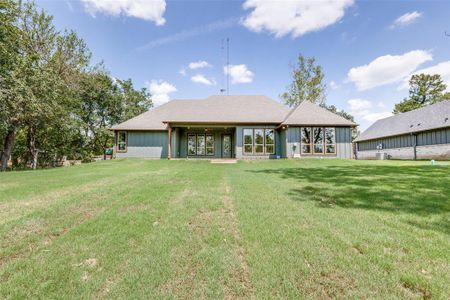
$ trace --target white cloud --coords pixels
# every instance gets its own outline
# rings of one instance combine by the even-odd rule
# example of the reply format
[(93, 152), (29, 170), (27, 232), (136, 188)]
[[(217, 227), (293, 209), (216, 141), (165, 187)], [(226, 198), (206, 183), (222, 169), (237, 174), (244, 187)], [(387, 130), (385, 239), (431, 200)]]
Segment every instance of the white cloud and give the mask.
[(215, 31), (229, 28), (237, 24), (238, 19), (234, 18), (231, 18), (226, 20), (222, 20), (207, 24), (202, 26), (187, 30), (183, 30), (177, 33), (151, 41), (144, 45), (137, 48), (137, 50), (144, 50), (151, 49), (156, 47), (163, 46), (168, 44), (175, 43), (191, 38), (204, 34), (210, 33)]
[(185, 68), (181, 68), (178, 72), (181, 76), (186, 76), (186, 72)]
[(346, 102), (349, 104), (350, 111), (356, 112), (364, 110), (369, 109), (372, 107), (372, 103), (370, 101), (357, 98), (359, 99), (351, 99)]
[(177, 91), (176, 87), (173, 85), (165, 81), (161, 80), (150, 80), (152, 81), (146, 83), (148, 87), (149, 91), (151, 95), (151, 98), (155, 106), (158, 106), (167, 102), (170, 100), (169, 94), (173, 92)]
[(196, 69), (204, 68), (208, 67), (212, 67), (211, 66), (207, 61), (200, 61), (202, 60), (194, 62), (189, 63), (188, 67), (193, 70)]
[(85, 10), (89, 12), (93, 17), (97, 13), (103, 13), (114, 16), (118, 16), (122, 15), (141, 19), (154, 22), (157, 26), (163, 25), (166, 21), (163, 16), (166, 8), (166, 4), (165, 0), (154, 0), (150, 1), (146, 0), (81, 0), (84, 4)]
[(419, 50), (415, 50), (399, 55), (387, 55), (381, 56), (370, 62), (369, 64), (352, 68), (348, 73), (348, 80), (355, 83), (359, 91), (360, 90), (366, 90), (383, 85), (400, 82), (425, 62), (432, 60), (432, 56), (429, 51)]
[(224, 70), (224, 74), (230, 76), (232, 81), (232, 84), (245, 83), (249, 83), (253, 81), (254, 73), (249, 70), (245, 64), (241, 64), (239, 65), (229, 65), (229, 70), (225, 65)]
[(196, 82), (194, 83), (199, 83), (207, 85), (215, 85), (216, 83), (214, 79), (207, 79), (204, 75), (200, 74), (198, 74), (191, 77), (191, 81)]
[(273, 34), (277, 37), (281, 37), (290, 34), (294, 37), (299, 37), (309, 32), (318, 31), (339, 21), (344, 15), (345, 9), (353, 5), (354, 0), (327, 0), (319, 1), (313, 0), (291, 1), (285, 1), (281, 2), (277, 1), (257, 0), (248, 0), (243, 4), (243, 8), (249, 10), (253, 9), (242, 21), (243, 25), (252, 31), (259, 32), (265, 30)]
[(373, 103), (368, 100), (358, 98), (354, 99), (351, 99), (347, 101), (349, 108), (349, 113), (353, 115), (358, 120), (371, 123), (375, 122), (376, 120), (388, 117), (392, 115), (392, 113), (388, 111), (377, 112), (373, 112)]
[(412, 23), (422, 16), (422, 13), (415, 11), (413, 12), (409, 12), (397, 18), (390, 27), (392, 29), (396, 27), (401, 27), (406, 26)]
[(421, 73), (432, 75), (437, 74), (441, 75), (441, 77), (444, 82), (447, 86), (447, 91), (450, 91), (450, 61), (445, 61), (433, 66), (426, 68), (420, 69), (411, 74), (407, 77), (405, 78), (403, 83), (400, 85), (399, 89), (408, 89), (409, 85), (409, 79), (410, 79), (412, 75), (417, 74), (423, 74)]
[(334, 89), (332, 90), (340, 88), (340, 85), (338, 84), (334, 81), (330, 81), (329, 85), (331, 89)]

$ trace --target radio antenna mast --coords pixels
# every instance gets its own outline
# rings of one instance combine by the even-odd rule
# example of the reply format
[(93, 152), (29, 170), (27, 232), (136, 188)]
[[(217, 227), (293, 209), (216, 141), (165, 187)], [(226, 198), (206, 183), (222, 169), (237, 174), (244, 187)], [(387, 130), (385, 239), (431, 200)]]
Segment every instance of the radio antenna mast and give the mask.
[(227, 65), (226, 66), (227, 70), (226, 74), (227, 76), (226, 81), (227, 79), (227, 85), (226, 92), (227, 90), (227, 95), (229, 95), (229, 40), (228, 36), (226, 40), (227, 44), (227, 63), (226, 61)]

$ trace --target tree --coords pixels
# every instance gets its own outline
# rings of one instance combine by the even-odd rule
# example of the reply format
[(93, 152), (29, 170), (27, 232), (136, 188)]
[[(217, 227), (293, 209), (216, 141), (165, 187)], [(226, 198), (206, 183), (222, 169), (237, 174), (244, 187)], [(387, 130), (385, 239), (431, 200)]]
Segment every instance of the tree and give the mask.
[(303, 101), (309, 101), (318, 104), (323, 104), (325, 101), (325, 92), (326, 86), (323, 82), (324, 74), (320, 65), (315, 65), (315, 57), (305, 58), (301, 53), (298, 57), (298, 66), (293, 66), (292, 71), (293, 82), (287, 87), (287, 91), (280, 95), (280, 96), (289, 107), (297, 106), (299, 104)]
[(73, 32), (61, 34), (57, 32), (52, 23), (52, 17), (41, 11), (39, 12), (33, 3), (26, 3), (18, 7), (17, 17), (13, 22), (17, 51), (11, 52), (14, 62), (7, 75), (2, 78), (0, 89), (0, 103), (4, 109), (2, 120), (7, 129), (4, 138), (4, 147), (1, 159), (2, 163), (1, 170), (6, 169), (6, 163), (12, 151), (18, 130), (26, 131), (28, 154), (28, 159), (32, 168), (36, 168), (39, 150), (39, 142), (36, 138), (40, 129), (56, 124), (61, 121), (61, 116), (70, 113), (66, 106), (74, 79), (73, 75), (78, 73), (88, 63), (90, 54), (83, 41), (77, 38)]
[(444, 83), (440, 75), (436, 74), (435, 75), (423, 74), (417, 74), (412, 76), (409, 82), (410, 87), (409, 90), (409, 97), (405, 99), (399, 103), (395, 105), (393, 113), (396, 114), (405, 112), (409, 111), (433, 104), (441, 101), (445, 99), (450, 95), (444, 93), (447, 87)]
[(124, 110), (122, 115), (121, 122), (132, 118), (150, 109), (153, 105), (150, 94), (148, 93), (146, 88), (142, 88), (141, 90), (135, 90), (131, 79), (125, 80), (116, 80), (121, 92), (123, 100)]

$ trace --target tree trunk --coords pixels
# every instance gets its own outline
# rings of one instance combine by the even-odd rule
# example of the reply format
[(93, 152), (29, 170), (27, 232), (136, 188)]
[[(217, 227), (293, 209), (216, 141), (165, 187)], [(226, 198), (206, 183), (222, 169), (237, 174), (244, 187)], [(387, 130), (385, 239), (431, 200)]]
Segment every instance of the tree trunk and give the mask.
[(8, 161), (11, 155), (15, 140), (17, 131), (17, 127), (16, 126), (12, 126), (8, 131), (6, 135), (4, 140), (3, 151), (1, 156), (0, 167), (0, 171), (5, 171), (7, 168)]
[(38, 150), (36, 147), (35, 132), (35, 128), (31, 126), (30, 126), (28, 130), (28, 148), (30, 155), (30, 166), (34, 171), (37, 167), (38, 151)]

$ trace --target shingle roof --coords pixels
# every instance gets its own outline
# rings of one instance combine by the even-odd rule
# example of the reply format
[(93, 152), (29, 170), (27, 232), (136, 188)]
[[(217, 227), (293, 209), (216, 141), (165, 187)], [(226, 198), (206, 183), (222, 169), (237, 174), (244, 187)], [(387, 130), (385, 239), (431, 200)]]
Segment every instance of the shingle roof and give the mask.
[(168, 127), (163, 122), (180, 123), (270, 123), (277, 124), (281, 123), (290, 110), (285, 106), (265, 96), (244, 95), (238, 96), (211, 96), (205, 99), (197, 100), (173, 100), (151, 110), (127, 121), (112, 127), (113, 130), (164, 130)]
[(446, 127), (450, 127), (450, 100), (446, 100), (429, 106), (396, 115), (383, 119), (378, 120), (359, 136), (355, 141), (359, 141), (370, 140), (384, 137), (400, 135)]
[(308, 101), (303, 101), (288, 115), (283, 124), (290, 125), (326, 125), (349, 126), (356, 126), (356, 124), (336, 114), (331, 112), (326, 109), (319, 106)]
[(117, 130), (167, 130), (167, 123), (205, 123), (228, 124), (247, 124), (251, 123), (270, 124), (321, 125), (354, 126), (355, 124), (337, 115), (315, 105), (309, 102), (304, 102), (292, 111), (283, 105), (265, 96), (246, 95), (234, 96), (220, 96), (211, 96), (205, 99), (197, 100), (173, 100), (122, 123), (114, 126), (110, 129)]

